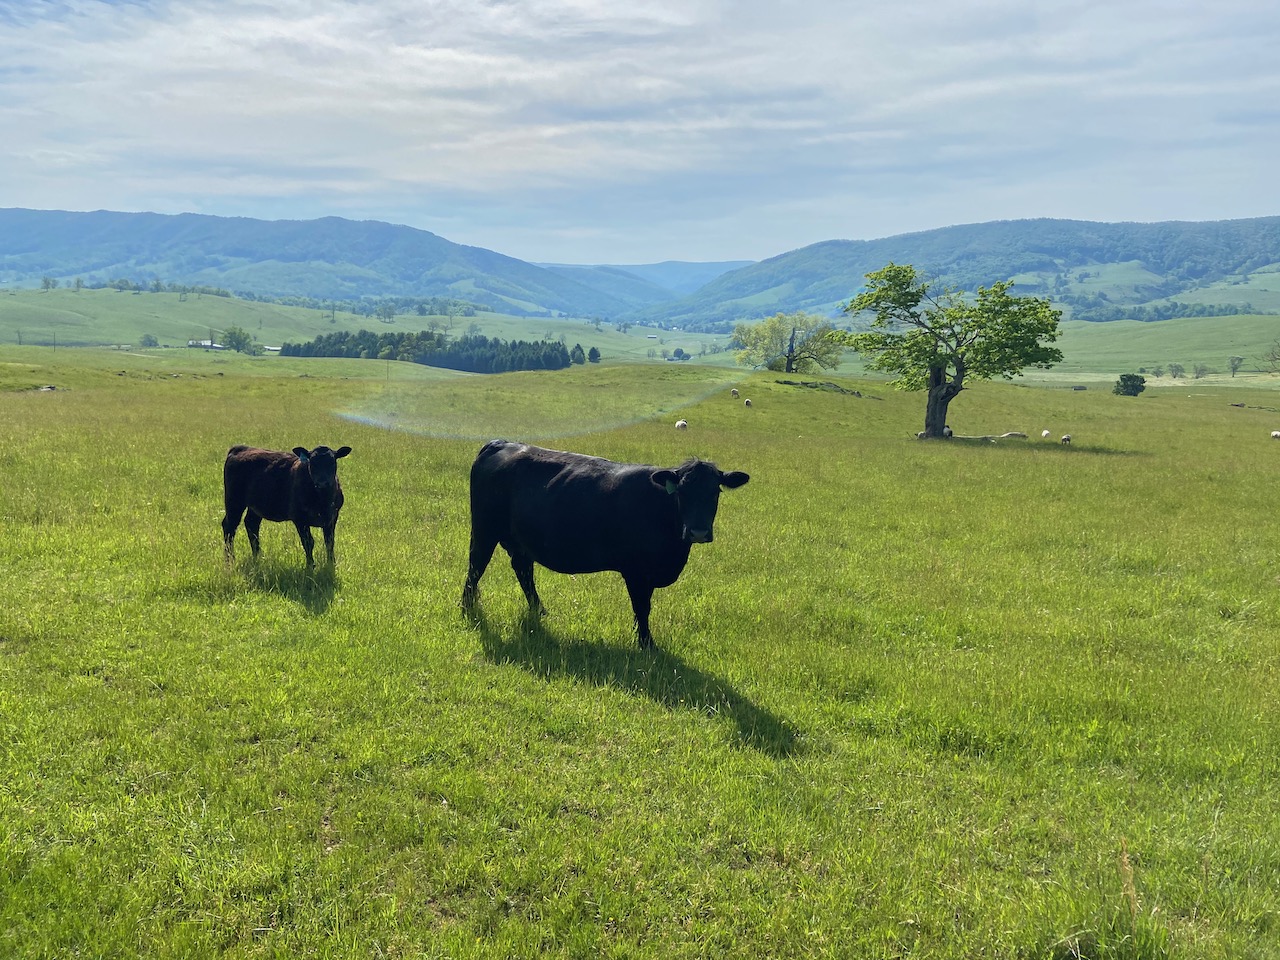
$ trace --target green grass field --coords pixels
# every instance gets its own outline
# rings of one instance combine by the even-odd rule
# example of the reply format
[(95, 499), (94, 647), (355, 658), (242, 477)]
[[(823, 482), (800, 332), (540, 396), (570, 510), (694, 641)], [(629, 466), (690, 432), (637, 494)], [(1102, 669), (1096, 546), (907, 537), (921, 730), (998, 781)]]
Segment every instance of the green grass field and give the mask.
[[(137, 349), (144, 335), (150, 334), (164, 347), (185, 349), (189, 340), (217, 339), (233, 324), (249, 332), (260, 345), (278, 346), (284, 342), (306, 342), (333, 331), (367, 329), (377, 332), (419, 332), (434, 323), (451, 323), (450, 336), (461, 336), (473, 322), (484, 335), (509, 340), (563, 339), (569, 345), (597, 346), (609, 360), (647, 360), (650, 348), (659, 356), (678, 347), (696, 356), (728, 341), (728, 336), (633, 327), (624, 334), (608, 323), (595, 324), (581, 319), (520, 317), (483, 313), (475, 317), (435, 318), (402, 313), (389, 324), (376, 318), (213, 296), (190, 295), (183, 301), (178, 294), (59, 289), (50, 291), (13, 290), (0, 294), (0, 345), (125, 346)], [(732, 364), (732, 355), (720, 355), (719, 362)]]
[[(1280, 958), (1280, 560), (1280, 514), (1271, 508), (1280, 422), (1271, 391), (1149, 391), (1140, 397), (980, 383), (951, 405), (960, 433), (1029, 432), (1034, 440), (917, 443), (924, 399), (851, 378), (861, 397), (782, 386), (770, 375), (694, 364), (589, 365), (555, 373), (479, 377), (387, 363), (5, 347), (0, 350), (0, 904), (0, 957), (913, 957)], [(620, 577), (538, 575), (550, 617), (533, 625), (501, 551), (482, 583), (482, 620), (469, 623), (458, 610), (467, 546), (466, 470), (482, 440), (505, 435), (619, 459), (671, 465), (694, 453), (753, 477), (722, 497), (715, 544), (697, 547), (680, 581), (654, 596), (655, 654), (638, 651)], [(220, 461), (236, 441), (275, 447), (350, 444), (336, 571), (306, 572), (292, 527), (264, 524), (262, 560), (222, 562)], [(1041, 428), (1074, 435), (1070, 448), (1039, 440)]]

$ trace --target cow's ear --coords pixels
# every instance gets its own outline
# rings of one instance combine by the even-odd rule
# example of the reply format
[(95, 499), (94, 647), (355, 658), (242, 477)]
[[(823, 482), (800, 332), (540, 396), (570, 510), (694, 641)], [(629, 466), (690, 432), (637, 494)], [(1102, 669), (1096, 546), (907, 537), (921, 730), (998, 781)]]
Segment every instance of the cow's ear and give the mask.
[(335, 458), (344, 458), (352, 452), (352, 448), (349, 446), (342, 446), (334, 454)]
[(720, 473), (720, 482), (723, 487), (730, 489), (736, 488), (746, 484), (750, 478), (747, 473), (739, 471), (732, 471)]
[(654, 472), (651, 477), (651, 481), (657, 486), (662, 488), (669, 494), (673, 494), (676, 492), (679, 479), (678, 475), (674, 471), (665, 469)]
[(309, 458), (309, 451), (301, 446), (293, 448), (292, 452), (303, 462), (307, 462)]

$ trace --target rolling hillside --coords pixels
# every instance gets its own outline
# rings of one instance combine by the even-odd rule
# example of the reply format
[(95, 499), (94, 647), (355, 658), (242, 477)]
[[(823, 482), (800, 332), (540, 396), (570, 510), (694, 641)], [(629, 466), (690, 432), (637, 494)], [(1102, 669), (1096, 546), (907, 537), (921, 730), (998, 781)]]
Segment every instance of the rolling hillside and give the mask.
[(688, 298), (639, 310), (637, 317), (649, 322), (723, 331), (739, 320), (798, 310), (835, 314), (861, 287), (866, 274), (891, 262), (910, 263), (943, 283), (967, 289), (1015, 278), (1019, 292), (1050, 297), (1076, 320), (1167, 319), (1171, 317), (1280, 311), (1280, 217), (1205, 223), (1112, 224), (1057, 220), (1004, 221), (951, 227), (869, 241), (833, 240), (815, 244), (721, 275)]
[(0, 211), (0, 280), (31, 286), (46, 275), (67, 282), (79, 277), (91, 285), (120, 277), (136, 280), (206, 284), (259, 295), (349, 299), (385, 296), (455, 296), (505, 313), (613, 315), (674, 295), (635, 278), (634, 287), (645, 287), (645, 293), (619, 296), (560, 273), (484, 249), (456, 244), (425, 231), (373, 221), (357, 222), (332, 217), (311, 221), (267, 221), (186, 214), (175, 216), (107, 212), (79, 213), (9, 209)]
[(270, 221), (190, 215), (85, 213), (0, 209), (0, 285), (38, 286), (44, 277), (68, 283), (78, 278), (91, 286), (119, 278), (150, 283), (206, 284), (257, 296), (352, 300), (451, 296), (500, 313), (544, 317), (564, 316), (618, 320), (693, 331), (726, 332), (737, 322), (800, 309), (833, 315), (859, 290), (865, 275), (891, 261), (908, 262), (943, 283), (969, 289), (1012, 277), (1021, 292), (1051, 297), (1071, 318), (1089, 320), (1146, 319), (1280, 312), (1280, 217), (1197, 223), (1115, 224), (1043, 219), (962, 225), (874, 240), (829, 240), (754, 263), (665, 263), (620, 266), (529, 263), (404, 226), (329, 218), (312, 221)]

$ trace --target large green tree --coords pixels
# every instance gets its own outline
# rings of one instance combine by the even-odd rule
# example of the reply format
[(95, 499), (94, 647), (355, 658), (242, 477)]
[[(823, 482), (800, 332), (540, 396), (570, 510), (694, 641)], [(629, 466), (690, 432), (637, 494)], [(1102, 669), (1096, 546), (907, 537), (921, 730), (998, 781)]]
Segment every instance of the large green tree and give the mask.
[(1011, 281), (998, 282), (969, 297), (956, 290), (937, 290), (919, 277), (913, 266), (890, 263), (880, 270), (866, 275), (867, 288), (844, 307), (848, 315), (871, 314), (870, 331), (846, 336), (847, 343), (868, 358), (870, 368), (895, 374), (894, 385), (904, 390), (927, 390), (924, 436), (944, 437), (949, 404), (964, 388), (967, 380), (986, 380), (998, 376), (1010, 379), (1029, 366), (1045, 369), (1062, 360), (1062, 352), (1051, 345), (1057, 338), (1061, 312), (1044, 299), (1010, 295)]
[(790, 314), (779, 313), (756, 324), (739, 323), (735, 328), (733, 338), (740, 346), (736, 358), (738, 363), (767, 368), (773, 371), (791, 373), (807, 373), (822, 368), (833, 368), (839, 365), (845, 348), (831, 322), (820, 316), (799, 312)]
[(234, 325), (224, 331), (221, 339), (223, 346), (229, 349), (244, 353), (253, 353), (253, 342), (251, 334), (241, 327)]

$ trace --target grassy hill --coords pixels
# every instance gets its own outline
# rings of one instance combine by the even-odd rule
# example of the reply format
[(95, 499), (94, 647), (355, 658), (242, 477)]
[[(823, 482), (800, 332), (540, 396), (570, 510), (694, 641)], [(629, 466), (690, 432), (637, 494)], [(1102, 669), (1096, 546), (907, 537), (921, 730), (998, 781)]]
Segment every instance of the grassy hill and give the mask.
[(333, 217), (312, 221), (267, 221), (188, 214), (169, 216), (98, 211), (93, 213), (0, 209), (0, 279), (29, 285), (46, 275), (69, 282), (78, 277), (92, 284), (122, 277), (147, 284), (155, 279), (249, 291), (261, 295), (348, 299), (375, 296), (456, 296), (509, 312), (568, 313), (580, 316), (617, 314), (633, 305), (562, 275), (485, 249), (456, 244), (426, 231), (374, 221), (357, 222)]
[(833, 314), (862, 288), (865, 275), (891, 262), (910, 263), (945, 284), (970, 290), (1006, 279), (1017, 279), (1019, 292), (1050, 296), (1077, 319), (1111, 320), (1127, 316), (1156, 320), (1181, 314), (1170, 306), (1158, 314), (1147, 304), (1176, 302), (1244, 306), (1255, 292), (1268, 291), (1254, 310), (1266, 310), (1277, 301), (1271, 294), (1280, 257), (1280, 217), (1205, 223), (1114, 224), (1058, 220), (1003, 221), (950, 227), (868, 241), (828, 240), (722, 275), (688, 298), (639, 310), (634, 316), (653, 322), (726, 330), (737, 320), (797, 310)]
[[(863, 396), (797, 389), (736, 369), (634, 363), (485, 378), (373, 363), (159, 351), (153, 356), (0, 346), (0, 594), (0, 877), (0, 953), (9, 956), (821, 956), (1191, 958), (1275, 957), (1280, 910), (1280, 803), (1273, 782), (1280, 741), (1276, 511), (1264, 509), (1274, 485), (1274, 394), (1239, 388), (1212, 396), (1153, 390), (1140, 397), (980, 384), (952, 405), (970, 432), (1071, 431), (1076, 444), (914, 442), (923, 400), (860, 379), (841, 380)], [(693, 453), (751, 473), (751, 483), (722, 497), (714, 544), (699, 545), (679, 582), (654, 596), (655, 653), (639, 652), (618, 576), (538, 574), (550, 617), (532, 624), (511, 571), (498, 557), (482, 583), (482, 619), (467, 621), (457, 608), (467, 554), (467, 469), (481, 441), (504, 434), (625, 460), (673, 465)], [(350, 444), (336, 569), (307, 573), (289, 525), (265, 524), (261, 562), (222, 561), (220, 464), (228, 444)], [(10, 391), (28, 382), (59, 384), (55, 392)], [(727, 395), (733, 384), (756, 401), (748, 410)]]
[(564, 339), (568, 345), (597, 346), (608, 359), (646, 360), (651, 349), (658, 353), (680, 347), (693, 354), (723, 346), (727, 336), (677, 332), (639, 326), (621, 332), (615, 325), (573, 319), (483, 314), (473, 317), (422, 317), (415, 314), (398, 314), (391, 323), (340, 311), (317, 310), (228, 297), (153, 293), (123, 293), (112, 290), (53, 290), (49, 291), (15, 290), (0, 294), (0, 344), (28, 344), (72, 346), (130, 345), (136, 348), (145, 334), (156, 337), (161, 345), (184, 348), (189, 340), (217, 339), (229, 326), (241, 326), (263, 345), (310, 341), (319, 335), (339, 330), (417, 331), (449, 323), (451, 336), (459, 336), (474, 322), (485, 335), (511, 340)]
[(264, 296), (359, 301), (438, 297), (464, 299), (501, 314), (584, 317), (725, 333), (737, 322), (800, 309), (834, 315), (861, 288), (866, 274), (892, 261), (912, 264), (945, 283), (967, 290), (1014, 277), (1020, 292), (1050, 296), (1075, 319), (1108, 320), (1280, 312), (1280, 217), (1194, 223), (1101, 223), (1044, 219), (960, 225), (866, 241), (830, 240), (754, 263), (663, 263), (643, 265), (536, 265), (403, 226), (329, 218), (313, 221), (262, 221), (240, 218), (0, 209), (0, 285), (37, 286), (43, 278), (104, 284), (121, 277), (148, 288), (153, 282), (199, 284)]
[(665, 294), (660, 298), (652, 295), (648, 298), (651, 303), (691, 294), (723, 274), (750, 265), (752, 261), (698, 262), (665, 261), (660, 263), (607, 266), (578, 266), (558, 264), (542, 264), (550, 269), (576, 272), (576, 276), (584, 282), (593, 285), (600, 282), (607, 282), (610, 277), (638, 279), (657, 288)]
[[(214, 296), (140, 293), (87, 290), (16, 291), (0, 294), (0, 344), (55, 345), (127, 345), (136, 350), (144, 333), (155, 336), (162, 345), (183, 346), (190, 340), (216, 339), (231, 325), (247, 330), (262, 344), (300, 343), (336, 330), (417, 331), (452, 322), (451, 335), (459, 336), (473, 324), (481, 334), (506, 340), (558, 339), (600, 349), (606, 362), (660, 363), (678, 347), (693, 356), (693, 366), (735, 367), (728, 335), (635, 326), (623, 331), (611, 324), (563, 318), (533, 318), (494, 314), (449, 318), (399, 314), (390, 325), (368, 317)], [(1175, 386), (1184, 381), (1153, 377), (1152, 370), (1180, 362), (1189, 376), (1197, 363), (1212, 371), (1205, 383), (1227, 378), (1227, 357), (1237, 355), (1247, 358), (1236, 379), (1269, 389), (1279, 383), (1265, 357), (1280, 339), (1280, 318), (1266, 315), (1243, 316), (1175, 319), (1153, 323), (1125, 321), (1103, 324), (1081, 321), (1064, 321), (1059, 343), (1065, 360), (1050, 372), (1031, 371), (1021, 382), (1058, 384), (1070, 381), (1112, 384), (1119, 374), (1145, 368), (1150, 386)], [(852, 377), (865, 371), (860, 358), (850, 353), (836, 373)]]

